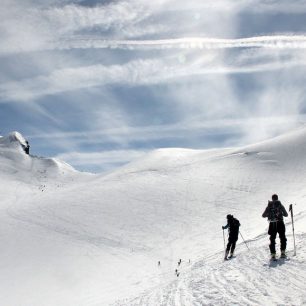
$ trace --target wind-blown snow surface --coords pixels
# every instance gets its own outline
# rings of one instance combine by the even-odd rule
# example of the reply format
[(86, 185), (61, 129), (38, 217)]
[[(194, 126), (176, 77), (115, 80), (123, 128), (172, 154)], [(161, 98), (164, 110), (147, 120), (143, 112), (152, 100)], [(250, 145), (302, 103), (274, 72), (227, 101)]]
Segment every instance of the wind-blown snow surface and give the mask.
[[(0, 255), (0, 304), (14, 306), (85, 305), (222, 305), (226, 304), (247, 305), (300, 305), (306, 302), (306, 292), (304, 284), (306, 279), (305, 243), (306, 227), (306, 127), (268, 141), (243, 148), (202, 151), (179, 149), (166, 149), (154, 151), (146, 157), (109, 174), (93, 175), (79, 172), (59, 161), (26, 155), (21, 148), (21, 138), (0, 137), (0, 180), (1, 188), (0, 225), (1, 250)], [(290, 260), (273, 265), (269, 263), (267, 223), (261, 215), (272, 193), (278, 193), (284, 206), (293, 203), (296, 216), (297, 256), (293, 256), (293, 245), (291, 225), (287, 218), (288, 248)], [(242, 223), (241, 232), (248, 243), (250, 252), (240, 239), (237, 248), (237, 258), (223, 263), (223, 238), (221, 226), (225, 224), (225, 215), (233, 213)], [(174, 274), (179, 258), (183, 260), (178, 278)], [(156, 265), (160, 259), (161, 267)]]

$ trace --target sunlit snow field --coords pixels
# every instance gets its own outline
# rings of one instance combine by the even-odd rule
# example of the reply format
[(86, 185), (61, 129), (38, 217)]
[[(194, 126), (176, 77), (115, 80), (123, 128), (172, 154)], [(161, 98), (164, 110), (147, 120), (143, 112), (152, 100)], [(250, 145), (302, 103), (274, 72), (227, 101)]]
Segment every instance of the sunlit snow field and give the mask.
[[(0, 228), (1, 249), (0, 256), (0, 304), (14, 306), (39, 306), (157, 305), (301, 305), (306, 303), (305, 281), (306, 277), (305, 244), (306, 226), (306, 128), (302, 127), (279, 137), (246, 147), (211, 150), (163, 149), (154, 151), (142, 158), (112, 172), (98, 175), (78, 172), (68, 165), (58, 160), (25, 155), (21, 147), (23, 137), (18, 133), (0, 138), (0, 181), (1, 195)], [(273, 264), (269, 262), (267, 221), (260, 216), (273, 193), (277, 193), (286, 208), (292, 203), (296, 220), (295, 226), (297, 249), (297, 256), (293, 256), (293, 243), (291, 219), (287, 217), (288, 252), (289, 260)], [(221, 226), (225, 225), (228, 212), (232, 214), (241, 221), (241, 233), (246, 241), (249, 249), (239, 236), (236, 257), (231, 261), (223, 262), (224, 240)], [(180, 272), (179, 278), (174, 274), (177, 267)], [(179, 269), (177, 263), (181, 257), (182, 263)]]

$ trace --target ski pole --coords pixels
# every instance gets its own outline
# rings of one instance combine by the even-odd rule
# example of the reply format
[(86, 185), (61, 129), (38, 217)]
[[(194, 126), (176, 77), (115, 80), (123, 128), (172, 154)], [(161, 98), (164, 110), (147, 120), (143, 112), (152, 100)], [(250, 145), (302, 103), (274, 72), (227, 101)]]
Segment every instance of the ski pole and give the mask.
[(224, 252), (225, 250), (225, 239), (224, 230), (223, 228), (223, 233), (224, 247)]
[(291, 203), (289, 206), (289, 212), (291, 213), (292, 227), (293, 234), (294, 246), (294, 256), (296, 256), (296, 250), (295, 237), (294, 226), (293, 211), (293, 206)]
[(246, 246), (249, 251), (250, 251), (250, 250), (247, 244), (242, 235), (240, 231), (239, 230), (239, 234), (240, 234), (242, 239)]

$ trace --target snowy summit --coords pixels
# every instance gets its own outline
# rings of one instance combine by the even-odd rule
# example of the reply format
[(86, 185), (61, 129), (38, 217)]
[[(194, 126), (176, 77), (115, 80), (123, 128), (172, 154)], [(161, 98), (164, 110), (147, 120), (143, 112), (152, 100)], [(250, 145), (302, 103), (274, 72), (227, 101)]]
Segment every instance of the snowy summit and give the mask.
[(16, 148), (19, 146), (24, 149), (26, 149), (29, 145), (28, 141), (18, 132), (15, 132), (17, 131), (11, 133), (6, 137), (0, 136), (0, 146), (2, 146), (4, 148), (9, 148), (11, 147)]

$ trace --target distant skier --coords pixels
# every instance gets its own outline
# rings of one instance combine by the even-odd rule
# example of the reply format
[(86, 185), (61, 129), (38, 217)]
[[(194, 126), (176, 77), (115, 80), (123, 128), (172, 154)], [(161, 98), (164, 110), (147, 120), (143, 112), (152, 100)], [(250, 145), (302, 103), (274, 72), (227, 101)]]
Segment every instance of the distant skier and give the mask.
[(182, 261), (183, 260), (179, 259), (178, 264), (179, 267), (180, 265)]
[(268, 201), (268, 205), (262, 215), (263, 218), (267, 218), (270, 223), (268, 233), (270, 236), (270, 244), (269, 246), (272, 260), (276, 258), (275, 241), (278, 232), (280, 241), (281, 258), (286, 258), (286, 241), (287, 241), (285, 233), (286, 230), (283, 218), (289, 216), (285, 208), (278, 199), (278, 195), (274, 194), (272, 197), (272, 201)]
[[(227, 247), (225, 253), (224, 261), (225, 260), (226, 260), (233, 257), (236, 244), (236, 243), (238, 239), (240, 223), (239, 220), (238, 220), (231, 215), (227, 215), (227, 225), (223, 226), (222, 227), (223, 230), (228, 228), (229, 230), (229, 235)], [(228, 257), (229, 252), (230, 252), (230, 256)]]

